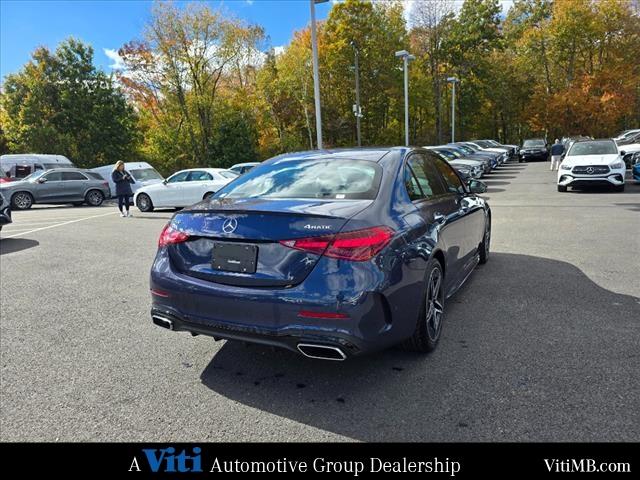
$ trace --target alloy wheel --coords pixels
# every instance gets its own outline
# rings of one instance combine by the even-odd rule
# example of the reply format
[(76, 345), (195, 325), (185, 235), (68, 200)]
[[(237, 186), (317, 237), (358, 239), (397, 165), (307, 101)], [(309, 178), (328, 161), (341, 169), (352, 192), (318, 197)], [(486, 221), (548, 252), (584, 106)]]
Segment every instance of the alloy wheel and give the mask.
[(19, 193), (14, 196), (13, 201), (14, 204), (17, 209), (29, 209), (32, 204), (32, 200), (29, 194), (25, 193)]
[(87, 200), (90, 205), (94, 206), (98, 206), (102, 203), (103, 199), (103, 197), (101, 193), (97, 191), (91, 191), (87, 196)]
[(138, 204), (139, 209), (144, 212), (145, 211), (147, 211), (150, 207), (150, 200), (148, 196), (144, 194), (141, 194), (138, 198), (137, 202)]
[(431, 341), (436, 341), (439, 336), (441, 328), (444, 307), (443, 303), (442, 286), (442, 274), (440, 268), (434, 268), (431, 273), (429, 280), (426, 298), (426, 312), (427, 332)]

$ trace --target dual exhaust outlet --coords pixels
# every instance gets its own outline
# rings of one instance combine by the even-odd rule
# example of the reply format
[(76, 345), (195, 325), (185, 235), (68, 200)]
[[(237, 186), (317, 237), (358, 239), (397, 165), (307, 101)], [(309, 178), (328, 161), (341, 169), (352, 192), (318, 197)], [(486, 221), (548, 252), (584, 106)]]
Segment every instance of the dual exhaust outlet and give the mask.
[[(297, 346), (298, 351), (303, 355), (309, 358), (325, 360), (343, 361), (347, 358), (344, 352), (338, 347), (317, 344), (303, 343), (299, 343)], [(172, 320), (161, 315), (154, 314), (152, 316), (152, 320), (155, 325), (171, 330), (174, 330), (174, 325)]]

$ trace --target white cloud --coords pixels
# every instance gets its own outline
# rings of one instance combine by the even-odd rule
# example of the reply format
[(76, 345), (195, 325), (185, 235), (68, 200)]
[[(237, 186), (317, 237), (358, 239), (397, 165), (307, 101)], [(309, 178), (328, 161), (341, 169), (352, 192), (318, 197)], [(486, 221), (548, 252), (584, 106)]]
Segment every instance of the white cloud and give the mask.
[(103, 48), (104, 54), (113, 62), (109, 66), (109, 68), (118, 70), (122, 70), (126, 67), (123, 60), (118, 53), (118, 51), (114, 49)]
[(285, 46), (276, 46), (274, 47), (273, 48), (274, 54), (277, 56), (283, 54), (286, 48)]

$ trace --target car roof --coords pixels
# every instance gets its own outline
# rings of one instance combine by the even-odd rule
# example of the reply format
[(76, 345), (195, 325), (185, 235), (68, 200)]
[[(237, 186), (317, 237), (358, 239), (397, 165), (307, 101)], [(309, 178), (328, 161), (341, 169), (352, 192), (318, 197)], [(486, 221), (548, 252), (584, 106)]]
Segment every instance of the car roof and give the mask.
[(58, 167), (56, 168), (44, 170), (43, 171), (47, 173), (54, 172), (84, 172), (97, 173), (87, 169), (78, 168), (70, 167)]
[(246, 162), (242, 163), (239, 163), (235, 164), (231, 167), (229, 168), (241, 167), (243, 166), (256, 165), (260, 164), (260, 162)]
[(23, 154), (5, 154), (0, 156), (0, 160), (7, 162), (10, 161), (18, 161), (25, 162), (29, 161), (38, 162), (53, 162), (68, 165), (74, 163), (69, 159), (63, 155), (51, 154), (39, 154), (25, 153)]
[(315, 159), (338, 160), (342, 159), (349, 160), (363, 160), (375, 162), (377, 163), (391, 151), (402, 151), (413, 147), (364, 147), (362, 148), (352, 148), (330, 149), (316, 150), (297, 152), (284, 154), (271, 158), (270, 161), (290, 161), (308, 159)]
[(580, 138), (582, 139), (578, 139), (573, 143), (580, 143), (599, 142), (605, 142), (603, 141), (609, 142), (613, 142), (615, 145), (615, 141), (613, 139), (609, 138), (592, 139), (586, 138)]

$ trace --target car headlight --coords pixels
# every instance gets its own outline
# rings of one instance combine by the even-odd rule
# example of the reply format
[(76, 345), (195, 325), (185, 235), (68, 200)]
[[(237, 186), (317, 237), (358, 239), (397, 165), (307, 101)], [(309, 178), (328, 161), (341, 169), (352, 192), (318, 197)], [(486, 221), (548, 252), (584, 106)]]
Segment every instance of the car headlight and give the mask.
[(613, 169), (619, 169), (624, 167), (624, 163), (621, 161), (620, 161), (610, 164), (610, 168)]
[(570, 170), (572, 167), (568, 165), (562, 164), (560, 166), (561, 169), (566, 170)]

